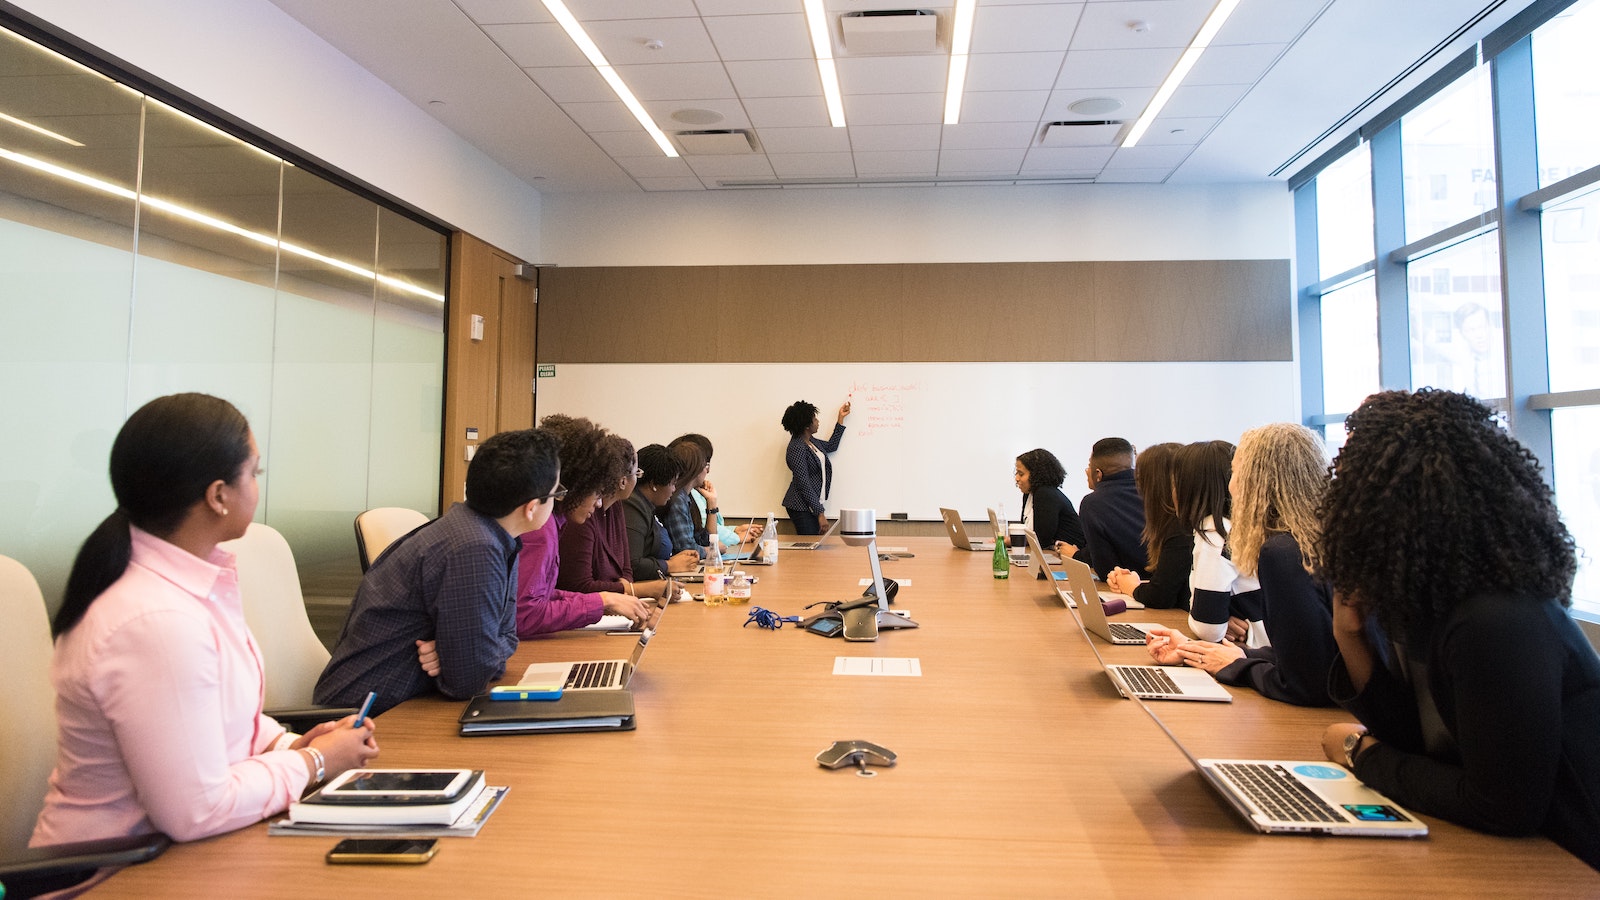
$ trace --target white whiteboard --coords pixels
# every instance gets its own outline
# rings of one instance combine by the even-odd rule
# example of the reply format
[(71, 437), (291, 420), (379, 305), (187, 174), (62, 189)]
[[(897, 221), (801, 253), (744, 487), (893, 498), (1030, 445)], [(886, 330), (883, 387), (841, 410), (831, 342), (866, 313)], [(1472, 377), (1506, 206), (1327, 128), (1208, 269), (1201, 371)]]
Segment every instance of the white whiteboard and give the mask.
[(1052, 450), (1067, 469), (1066, 493), (1075, 501), (1088, 490), (1081, 475), (1093, 442), (1105, 436), (1122, 436), (1140, 447), (1164, 441), (1187, 442), (1218, 438), (1235, 441), (1245, 429), (1272, 421), (1299, 421), (1295, 363), (1275, 362), (1049, 363), (619, 364), (557, 364), (554, 376), (537, 379), (537, 416), (561, 413), (588, 417), (640, 446), (667, 442), (686, 431), (706, 434), (716, 446), (712, 475), (726, 517), (786, 516), (780, 503), (790, 480), (784, 457), (788, 436), (779, 423), (785, 407), (802, 398), (820, 407), (821, 436), (827, 438), (839, 405), (850, 397), (854, 407), (834, 462), (834, 486), (827, 503), (830, 517), (840, 508), (873, 508), (881, 520), (903, 512), (912, 520), (937, 520), (940, 505), (958, 509), (966, 519), (983, 519), (985, 507), (1001, 504), (1014, 516), (1021, 502), (1012, 480), (1014, 457), (1037, 446)]

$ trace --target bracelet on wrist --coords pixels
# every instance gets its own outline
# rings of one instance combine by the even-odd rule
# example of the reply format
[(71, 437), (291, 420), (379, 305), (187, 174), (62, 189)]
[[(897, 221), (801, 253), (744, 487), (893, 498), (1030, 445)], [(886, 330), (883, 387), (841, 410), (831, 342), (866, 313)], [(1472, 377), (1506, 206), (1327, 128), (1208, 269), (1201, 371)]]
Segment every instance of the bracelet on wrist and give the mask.
[(319, 784), (325, 779), (326, 771), (325, 755), (317, 748), (309, 746), (301, 749), (308, 755), (311, 764), (310, 784)]

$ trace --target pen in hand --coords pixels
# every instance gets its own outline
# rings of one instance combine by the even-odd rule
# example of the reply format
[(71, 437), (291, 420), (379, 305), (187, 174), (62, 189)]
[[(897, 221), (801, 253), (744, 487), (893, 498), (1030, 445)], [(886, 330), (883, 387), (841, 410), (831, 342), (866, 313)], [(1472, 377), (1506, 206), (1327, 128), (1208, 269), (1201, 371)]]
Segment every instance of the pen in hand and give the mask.
[(357, 729), (361, 727), (374, 703), (376, 696), (375, 691), (368, 694), (359, 712), (356, 716), (352, 727)]

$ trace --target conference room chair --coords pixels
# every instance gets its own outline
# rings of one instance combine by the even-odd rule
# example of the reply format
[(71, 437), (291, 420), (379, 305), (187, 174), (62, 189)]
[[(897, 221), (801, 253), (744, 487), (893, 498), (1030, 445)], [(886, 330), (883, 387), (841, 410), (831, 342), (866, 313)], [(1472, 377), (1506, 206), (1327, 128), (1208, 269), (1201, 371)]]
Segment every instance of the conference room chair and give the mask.
[(244, 537), (218, 545), (235, 556), (240, 588), (246, 620), (260, 648), (265, 676), (265, 712), (291, 729), (300, 733), (318, 722), (354, 714), (357, 709), (314, 706), (312, 699), (314, 686), (331, 655), (318, 638), (309, 619), (292, 550), (278, 531), (262, 523), (252, 522)]
[(86, 842), (63, 847), (29, 850), (25, 848), (42, 805), (55, 759), (57, 728), (49, 671), (53, 644), (48, 612), (39, 586), (27, 568), (11, 558), (0, 556), (0, 620), (7, 624), (0, 632), (0, 658), (6, 661), (9, 685), (0, 694), (0, 719), (7, 731), (5, 754), (0, 755), (0, 783), (5, 786), (6, 798), (0, 809), (0, 895), (15, 900), (77, 882), (102, 866), (154, 858), (171, 842), (162, 834)]
[(385, 507), (366, 510), (355, 517), (354, 526), (361, 568), (364, 573), (391, 543), (429, 521), (423, 513), (405, 508)]

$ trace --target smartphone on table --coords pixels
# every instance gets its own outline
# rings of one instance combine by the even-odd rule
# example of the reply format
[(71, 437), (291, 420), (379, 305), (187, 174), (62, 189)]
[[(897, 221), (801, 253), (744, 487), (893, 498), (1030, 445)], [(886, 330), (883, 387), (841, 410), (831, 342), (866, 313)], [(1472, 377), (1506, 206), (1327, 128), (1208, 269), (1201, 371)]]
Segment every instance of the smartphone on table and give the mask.
[(401, 838), (397, 839), (343, 839), (329, 851), (326, 858), (329, 864), (422, 864), (432, 858), (437, 851), (438, 839)]

